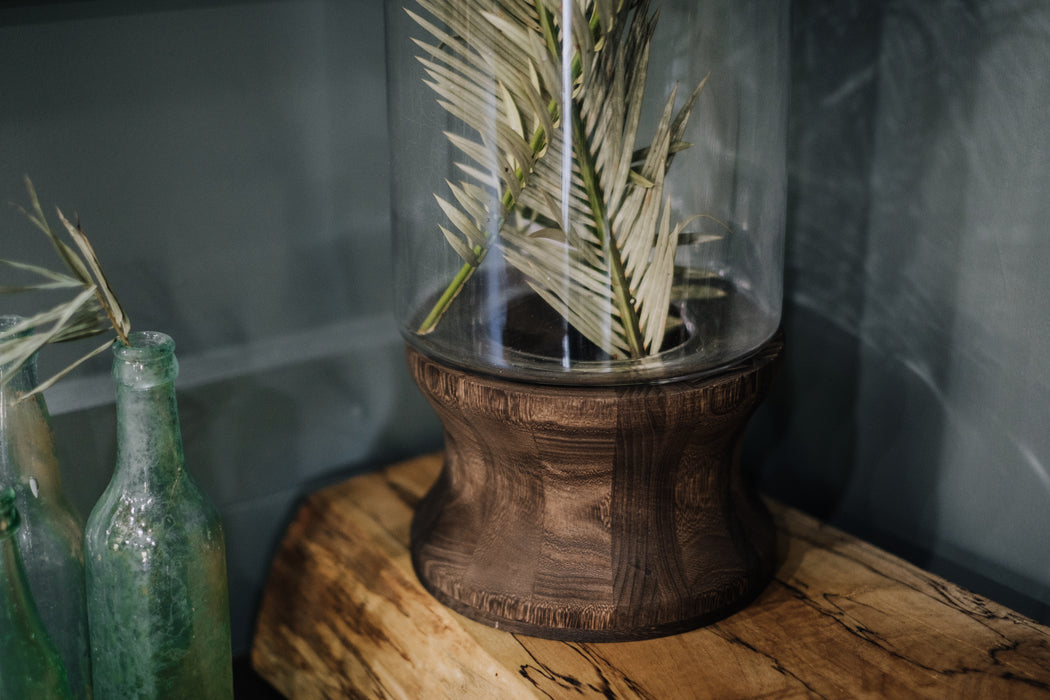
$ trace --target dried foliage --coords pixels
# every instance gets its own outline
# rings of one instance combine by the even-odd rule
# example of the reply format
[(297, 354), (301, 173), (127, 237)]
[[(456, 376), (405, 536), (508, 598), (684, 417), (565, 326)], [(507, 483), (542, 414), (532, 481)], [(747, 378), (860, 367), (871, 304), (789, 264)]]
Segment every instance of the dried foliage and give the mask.
[[(0, 381), (5, 382), (15, 374), (15, 370), (47, 344), (77, 340), (113, 331), (121, 342), (128, 344), (130, 321), (120, 304), (87, 237), (78, 223), (72, 223), (56, 208), (57, 215), (72, 244), (66, 242), (52, 230), (44, 214), (32, 183), (25, 178), (30, 208), (17, 207), (35, 227), (45, 234), (68, 271), (64, 273), (38, 266), (0, 258), (0, 264), (38, 277), (42, 281), (23, 285), (0, 286), (0, 293), (15, 293), (67, 289), (77, 292), (72, 298), (49, 309), (26, 318), (0, 332), (0, 368), (4, 368)], [(43, 391), (88, 359), (112, 346), (112, 338), (103, 343), (38, 386), (31, 394)]]
[(449, 224), (439, 228), (464, 263), (417, 331), (430, 333), (491, 249), (499, 248), (507, 262), (522, 273), (534, 291), (567, 319), (578, 331), (614, 358), (635, 358), (659, 352), (667, 323), (674, 278), (676, 242), (691, 219), (671, 224), (671, 204), (664, 192), (665, 177), (675, 154), (690, 146), (681, 139), (691, 112), (705, 82), (701, 81), (676, 109), (677, 89), (665, 97), (661, 117), (647, 144), (638, 142), (651, 45), (658, 19), (646, 0), (573, 0), (569, 15), (563, 17), (562, 2), (545, 0), (417, 0), (424, 14), (406, 11), (429, 36), (429, 41), (414, 40), (427, 74), (426, 84), (438, 95), (440, 105), (469, 128), (473, 138), (450, 132), (445, 135), (464, 158), (457, 165), (464, 179), (446, 183), (452, 198), (436, 196)]

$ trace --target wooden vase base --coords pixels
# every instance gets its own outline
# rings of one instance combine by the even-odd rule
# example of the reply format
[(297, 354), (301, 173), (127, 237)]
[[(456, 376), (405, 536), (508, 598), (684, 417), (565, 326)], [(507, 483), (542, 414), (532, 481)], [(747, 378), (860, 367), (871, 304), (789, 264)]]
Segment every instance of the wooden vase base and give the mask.
[(471, 374), (436, 362), (409, 348), (408, 360), (413, 376), (446, 428), (446, 456), (441, 475), (417, 509), (411, 527), (411, 559), (420, 582), (439, 602), (470, 618), (507, 631), (560, 640), (608, 642), (650, 638), (687, 631), (723, 618), (752, 601), (773, 576), (775, 554), (773, 522), (754, 492), (745, 485), (739, 466), (740, 441), (747, 421), (769, 388), (783, 344), (778, 336), (751, 358), (717, 375), (677, 382), (616, 387), (565, 387), (522, 384)]

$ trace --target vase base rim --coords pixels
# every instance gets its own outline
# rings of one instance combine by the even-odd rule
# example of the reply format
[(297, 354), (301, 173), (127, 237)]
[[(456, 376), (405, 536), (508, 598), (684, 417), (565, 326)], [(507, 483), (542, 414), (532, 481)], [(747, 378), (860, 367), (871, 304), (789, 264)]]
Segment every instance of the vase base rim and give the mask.
[(767, 589), (773, 578), (772, 571), (761, 577), (753, 577), (749, 586), (736, 594), (720, 606), (694, 614), (656, 624), (613, 626), (609, 625), (579, 626), (535, 623), (496, 614), (468, 603), (432, 585), (429, 579), (421, 573), (413, 556), (413, 565), (417, 578), (429, 594), (442, 605), (462, 616), (497, 630), (513, 634), (564, 642), (589, 643), (611, 643), (637, 641), (667, 637), (690, 632), (722, 621), (749, 606)]

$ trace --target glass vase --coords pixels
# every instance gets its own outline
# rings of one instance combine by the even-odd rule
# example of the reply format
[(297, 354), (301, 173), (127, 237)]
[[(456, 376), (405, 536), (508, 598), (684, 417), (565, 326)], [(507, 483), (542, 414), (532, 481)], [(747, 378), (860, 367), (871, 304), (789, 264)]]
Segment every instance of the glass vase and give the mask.
[(178, 369), (172, 338), (157, 332), (133, 332), (128, 346), (115, 342), (113, 372), (117, 393), (117, 460), (112, 479), (89, 516), (86, 536), (88, 605), (96, 698), (231, 698), (233, 693), (228, 594), (224, 534), (217, 512), (185, 468), (174, 384)]
[(782, 302), (788, 32), (786, 0), (661, 0), (618, 3), (473, 0), (447, 0), (423, 3), (387, 0), (388, 99), (393, 166), (392, 221), (395, 244), (396, 312), (403, 335), (414, 349), (445, 364), (502, 378), (563, 385), (626, 384), (712, 374), (758, 351), (779, 329)]
[[(21, 522), (17, 537), (28, 581), (39, 615), (61, 655), (74, 698), (91, 698), (91, 679), (85, 595), (84, 562), (84, 523), (63, 492), (49, 413), (43, 394), (25, 398), (37, 385), (36, 369), (37, 361), (35, 354), (20, 368), (0, 368), (0, 380), (7, 380), (0, 388), (0, 485), (12, 487)], [(11, 316), (0, 317), (0, 330), (12, 328), (21, 319)]]
[(14, 489), (6, 488), (0, 494), (0, 697), (18, 699), (58, 700), (72, 697), (65, 669), (58, 651), (47, 632), (36, 608), (20, 554), (17, 535), (20, 523)]
[(775, 541), (771, 517), (741, 474), (739, 459), (745, 425), (773, 379), (783, 346), (779, 334), (782, 294), (788, 29), (786, 0), (666, 0), (613, 2), (533, 0), (390, 0), (386, 3), (396, 309), (413, 377), (446, 429), (444, 470), (415, 511), (411, 533), (412, 566), (425, 589), (457, 612), (505, 631), (579, 642), (613, 642), (674, 634), (721, 619), (754, 599), (773, 576)]

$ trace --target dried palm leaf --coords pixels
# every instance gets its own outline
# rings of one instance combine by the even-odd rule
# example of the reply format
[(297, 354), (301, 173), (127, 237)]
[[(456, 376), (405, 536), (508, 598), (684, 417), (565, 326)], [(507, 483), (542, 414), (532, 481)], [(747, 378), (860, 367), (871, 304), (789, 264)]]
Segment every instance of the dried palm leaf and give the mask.
[[(0, 260), (3, 265), (37, 275), (47, 281), (32, 284), (0, 286), (0, 293), (25, 292), (71, 288), (80, 290), (73, 298), (27, 318), (0, 332), (0, 384), (7, 382), (21, 365), (47, 344), (78, 340), (114, 331), (119, 341), (129, 345), (130, 320), (120, 304), (87, 237), (79, 225), (71, 223), (59, 209), (55, 211), (73, 243), (73, 247), (60, 238), (49, 226), (32, 183), (27, 177), (25, 181), (30, 203), (30, 208), (17, 207), (33, 225), (46, 235), (70, 274), (66, 274), (38, 266), (9, 260)], [(44, 391), (79, 365), (112, 345), (113, 340), (107, 340), (104, 344), (87, 353), (34, 389), (28, 396)]]
[[(650, 50), (657, 19), (647, 0), (572, 0), (566, 23), (560, 3), (548, 0), (417, 0), (425, 15), (406, 10), (431, 41), (415, 40), (430, 86), (441, 106), (465, 125), (473, 137), (448, 132), (447, 139), (466, 159), (457, 164), (465, 180), (447, 183), (452, 199), (435, 196), (450, 225), (438, 227), (464, 263), (417, 331), (429, 334), (497, 241), (507, 262), (523, 274), (531, 288), (582, 334), (611, 356), (635, 358), (658, 352), (666, 329), (674, 276), (674, 253), (686, 222), (671, 225), (671, 203), (663, 192), (666, 173), (676, 153), (690, 146), (681, 140), (703, 80), (676, 110), (676, 90), (671, 90), (649, 145), (638, 144)], [(560, 46), (564, 35), (570, 35), (574, 54), (563, 58)]]

